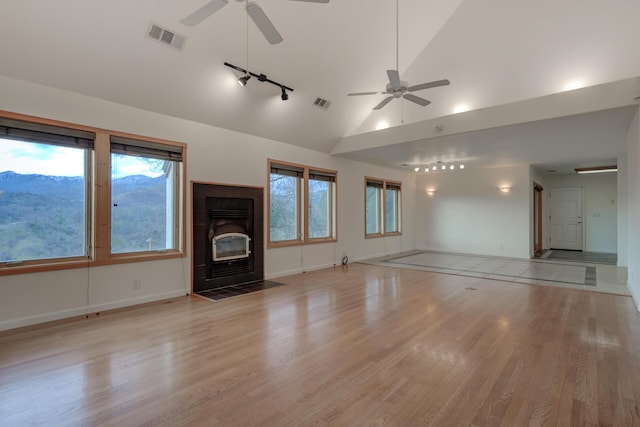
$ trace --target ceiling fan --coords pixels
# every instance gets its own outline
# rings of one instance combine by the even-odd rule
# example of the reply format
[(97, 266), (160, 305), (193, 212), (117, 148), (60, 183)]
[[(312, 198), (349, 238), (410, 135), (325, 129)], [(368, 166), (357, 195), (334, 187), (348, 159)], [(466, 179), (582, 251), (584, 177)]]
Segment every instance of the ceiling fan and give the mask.
[(420, 90), (442, 86), (449, 85), (451, 81), (444, 79), (411, 86), (410, 87), (406, 81), (401, 81), (397, 69), (395, 70), (387, 70), (389, 82), (386, 86), (386, 90), (382, 92), (368, 92), (350, 93), (346, 95), (351, 96), (385, 94), (390, 95), (374, 107), (373, 110), (379, 110), (382, 108), (395, 98), (403, 98), (422, 106), (430, 105), (431, 101), (415, 95), (408, 93)]
[(387, 70), (387, 74), (389, 82), (386, 86), (385, 91), (379, 92), (366, 92), (350, 93), (346, 96), (375, 95), (373, 94), (389, 95), (373, 108), (373, 110), (380, 110), (391, 101), (395, 98), (402, 98), (422, 106), (430, 105), (431, 101), (408, 92), (413, 92), (426, 89), (449, 85), (450, 81), (445, 79), (414, 85), (411, 86), (405, 81), (400, 80), (398, 69), (398, 58), (399, 54), (398, 41), (398, 0), (396, 0), (396, 69), (392, 70)]
[[(270, 44), (277, 44), (283, 41), (282, 37), (266, 14), (258, 4), (245, 0), (235, 0), (246, 3), (246, 9), (247, 13)], [(182, 25), (191, 26), (195, 26), (225, 6), (231, 0), (211, 0), (203, 6), (180, 21)], [(296, 1), (318, 3), (328, 3), (330, 0), (291, 0)]]

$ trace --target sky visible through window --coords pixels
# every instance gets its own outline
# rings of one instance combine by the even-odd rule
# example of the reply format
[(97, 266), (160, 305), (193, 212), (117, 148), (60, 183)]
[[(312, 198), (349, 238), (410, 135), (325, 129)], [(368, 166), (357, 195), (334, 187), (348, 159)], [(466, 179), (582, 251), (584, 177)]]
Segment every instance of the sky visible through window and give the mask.
[[(55, 176), (83, 176), (84, 154), (83, 150), (44, 144), (30, 143), (5, 139), (0, 139), (0, 172), (11, 171), (20, 174), (37, 174)], [(120, 156), (117, 167), (117, 173), (118, 177), (134, 175), (143, 175), (151, 177), (157, 177), (163, 173), (152, 165), (133, 156)]]

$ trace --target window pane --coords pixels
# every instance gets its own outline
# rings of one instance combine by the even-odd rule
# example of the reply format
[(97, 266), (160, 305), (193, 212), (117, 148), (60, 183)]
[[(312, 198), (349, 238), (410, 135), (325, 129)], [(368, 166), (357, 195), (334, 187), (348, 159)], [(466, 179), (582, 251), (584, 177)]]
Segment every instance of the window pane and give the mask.
[(282, 175), (275, 173), (270, 173), (270, 241), (276, 241), (297, 240), (299, 227), (298, 211), (299, 195), (299, 178), (292, 176)]
[(46, 144), (0, 139), (0, 262), (47, 259), (83, 256), (87, 255), (86, 217), (88, 196), (86, 172), (89, 153), (85, 149), (63, 147)]
[(327, 238), (332, 237), (331, 223), (332, 215), (331, 209), (332, 193), (332, 182), (321, 180), (317, 180), (309, 179), (309, 238)]
[(176, 249), (175, 225), (176, 221), (176, 185), (178, 162), (112, 153), (111, 157), (112, 165), (111, 188), (112, 195), (111, 218), (111, 253), (123, 253)]
[(397, 219), (398, 209), (397, 210), (398, 190), (388, 189), (386, 190), (385, 207), (385, 232), (388, 233), (394, 232), (398, 232), (398, 223)]
[(380, 233), (380, 219), (379, 215), (380, 209), (380, 189), (374, 187), (366, 186), (366, 234), (376, 234)]

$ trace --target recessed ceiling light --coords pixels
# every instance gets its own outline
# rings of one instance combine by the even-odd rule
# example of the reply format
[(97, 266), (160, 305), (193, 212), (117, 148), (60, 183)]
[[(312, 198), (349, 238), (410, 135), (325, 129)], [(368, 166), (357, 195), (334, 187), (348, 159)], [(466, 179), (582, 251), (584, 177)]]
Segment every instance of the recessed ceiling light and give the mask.
[(376, 130), (380, 130), (385, 129), (389, 127), (388, 122), (384, 121), (379, 121), (376, 126)]
[(468, 111), (470, 110), (470, 107), (468, 105), (464, 104), (460, 104), (453, 108), (453, 114), (456, 114)]

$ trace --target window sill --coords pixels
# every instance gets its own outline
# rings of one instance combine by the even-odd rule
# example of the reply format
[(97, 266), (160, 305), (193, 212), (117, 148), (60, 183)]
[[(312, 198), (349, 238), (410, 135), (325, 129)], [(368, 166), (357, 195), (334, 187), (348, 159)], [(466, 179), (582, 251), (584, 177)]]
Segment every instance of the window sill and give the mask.
[(381, 238), (386, 237), (400, 236), (403, 234), (400, 232), (395, 232), (391, 233), (387, 233), (367, 234), (365, 235), (365, 239)]
[(106, 266), (127, 263), (151, 261), (171, 259), (185, 257), (185, 252), (171, 251), (160, 253), (149, 253), (114, 255), (110, 259), (101, 261), (88, 259), (83, 257), (63, 260), (31, 261), (26, 261), (18, 265), (12, 264), (0, 266), (0, 276), (4, 276), (52, 271), (56, 271), (83, 268), (90, 268), (98, 266)]

